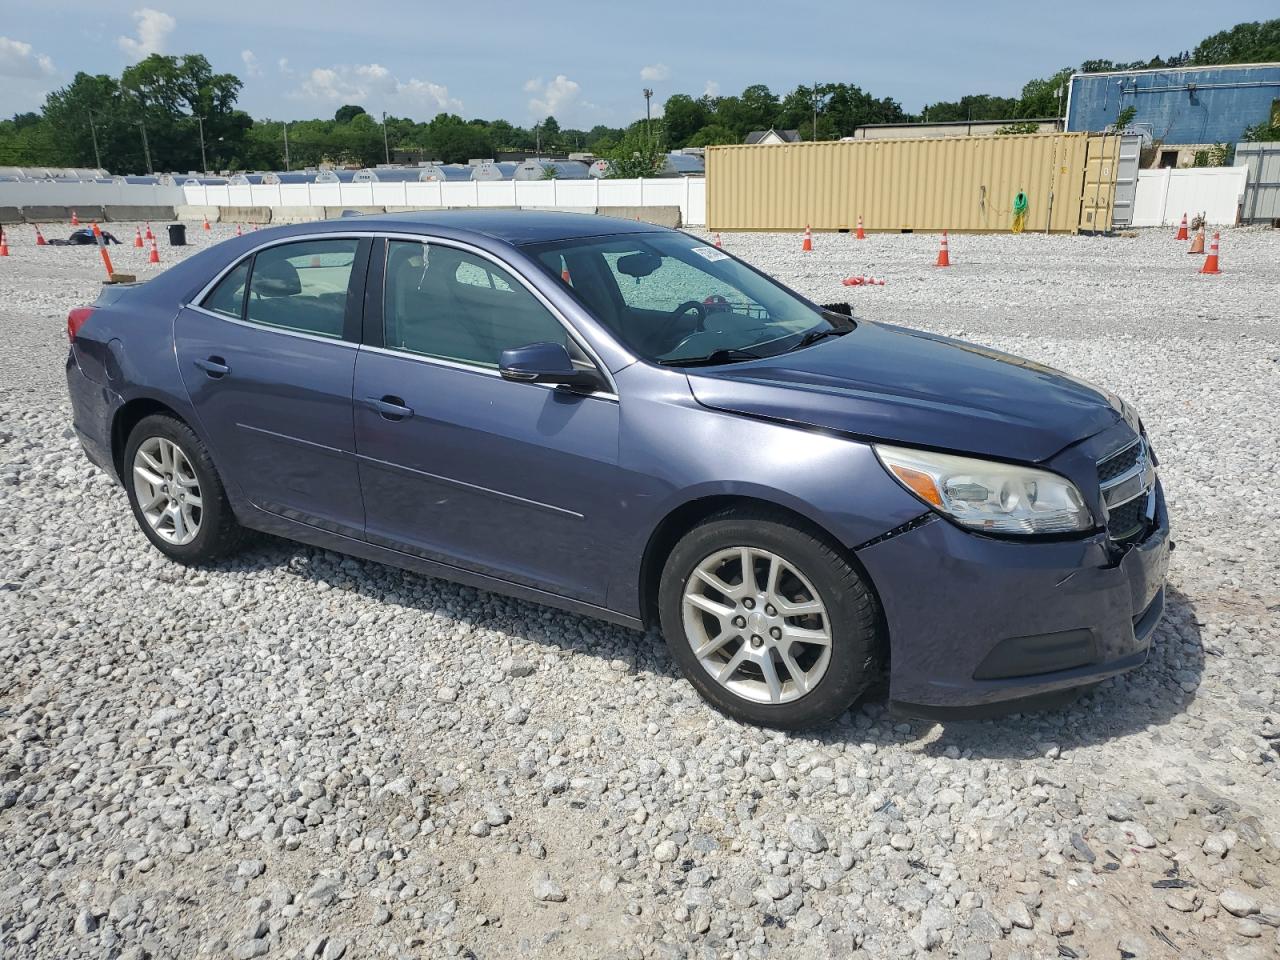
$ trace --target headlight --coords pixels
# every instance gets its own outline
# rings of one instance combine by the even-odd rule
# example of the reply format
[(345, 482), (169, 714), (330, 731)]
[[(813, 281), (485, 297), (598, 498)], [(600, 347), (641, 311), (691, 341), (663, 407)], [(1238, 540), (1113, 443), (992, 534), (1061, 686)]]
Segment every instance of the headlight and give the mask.
[(905, 487), (924, 502), (963, 525), (978, 531), (1006, 534), (1045, 534), (1084, 531), (1093, 527), (1092, 517), (1077, 487), (1066, 478), (1044, 470), (906, 448), (876, 445), (874, 449), (886, 469)]

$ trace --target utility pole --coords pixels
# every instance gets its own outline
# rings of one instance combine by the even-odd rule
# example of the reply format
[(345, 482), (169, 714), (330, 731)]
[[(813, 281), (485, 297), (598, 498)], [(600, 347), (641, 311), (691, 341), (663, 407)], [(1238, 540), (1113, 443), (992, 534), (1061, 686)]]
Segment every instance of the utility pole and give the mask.
[(138, 120), (134, 122), (139, 126), (141, 130), (145, 161), (147, 170), (149, 176), (154, 172), (144, 120)]
[(204, 134), (203, 129), (203, 120), (206, 118), (202, 116), (196, 116), (195, 118), (198, 122), (201, 153), (202, 169), (207, 177), (209, 171), (206, 158)]
[(541, 155), (540, 140), (540, 133), (541, 121), (535, 124), (534, 130), (535, 134), (535, 153), (540, 156)]
[(651, 141), (651, 117), (650, 102), (653, 94), (653, 90), (649, 88), (644, 88), (643, 93), (646, 103), (646, 138)]
[(384, 145), (384, 150), (385, 162), (390, 165), (389, 147), (387, 131), (386, 112), (382, 110), (382, 121)]
[(290, 163), (288, 137), (288, 122), (283, 122), (284, 146), (284, 156), (286, 169), (287, 173), (290, 169)]
[(103, 169), (102, 166), (94, 121), (92, 111), (86, 111), (91, 131), (91, 135), (95, 159), (95, 163), (98, 169)]
[(817, 124), (818, 102), (818, 84), (815, 80), (812, 91), (813, 125), (812, 140), (816, 142), (817, 138)]

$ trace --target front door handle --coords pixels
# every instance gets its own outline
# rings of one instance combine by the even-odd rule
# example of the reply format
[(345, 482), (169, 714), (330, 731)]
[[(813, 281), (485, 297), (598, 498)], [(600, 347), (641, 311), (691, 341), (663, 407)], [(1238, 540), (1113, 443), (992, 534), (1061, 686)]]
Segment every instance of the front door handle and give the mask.
[(196, 366), (206, 372), (209, 377), (213, 379), (219, 379), (230, 373), (230, 368), (222, 357), (218, 356), (211, 356), (205, 359), (198, 359), (194, 361)]
[(380, 397), (369, 397), (365, 400), (385, 419), (392, 421), (399, 421), (414, 415), (413, 409), (405, 405), (403, 399), (393, 395), (387, 395)]

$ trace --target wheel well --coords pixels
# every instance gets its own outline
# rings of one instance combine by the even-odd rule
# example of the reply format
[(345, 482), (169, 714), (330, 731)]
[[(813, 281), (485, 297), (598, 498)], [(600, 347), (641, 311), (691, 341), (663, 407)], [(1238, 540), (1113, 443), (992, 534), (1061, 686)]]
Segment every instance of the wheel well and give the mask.
[(718, 513), (736, 508), (772, 513), (780, 520), (805, 529), (826, 542), (856, 570), (874, 599), (879, 630), (877, 655), (879, 662), (887, 667), (890, 653), (887, 625), (875, 584), (856, 555), (828, 531), (804, 515), (775, 503), (757, 498), (731, 495), (718, 495), (691, 501), (678, 507), (663, 519), (650, 537), (643, 557), (640, 578), (641, 617), (647, 629), (659, 625), (658, 590), (663, 568), (671, 552), (682, 537), (701, 522)]
[(125, 474), (123, 461), (125, 448), (129, 436), (134, 428), (143, 418), (155, 414), (165, 414), (183, 422), (182, 418), (171, 408), (160, 402), (149, 398), (142, 398), (127, 402), (116, 414), (112, 424), (111, 435), (111, 448), (112, 460), (118, 477), (123, 480)]

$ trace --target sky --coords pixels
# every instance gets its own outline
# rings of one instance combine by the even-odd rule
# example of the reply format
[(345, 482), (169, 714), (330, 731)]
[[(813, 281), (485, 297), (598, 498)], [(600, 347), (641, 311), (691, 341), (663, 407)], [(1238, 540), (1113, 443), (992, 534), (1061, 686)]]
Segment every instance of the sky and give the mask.
[(1015, 97), (1025, 81), (1092, 58), (1128, 61), (1190, 49), (1205, 36), (1240, 22), (1277, 16), (1276, 2), (1168, 0), (1159, 4), (1004, 2), (816, 2), (812, 0), (754, 0), (648, 3), (607, 0), (450, 0), (362, 0), (335, 4), (326, 0), (223, 0), (195, 3), (154, 0), (0, 0), (0, 117), (39, 108), (46, 94), (68, 83), (78, 71), (113, 74), (151, 53), (203, 53), (218, 72), (233, 72), (245, 82), (238, 105), (258, 119), (294, 120), (331, 115), (344, 102), (423, 121), (443, 111), (527, 125), (551, 113), (563, 127), (621, 126), (644, 115), (643, 88), (653, 89), (654, 114), (671, 93), (732, 94), (755, 82), (781, 94), (802, 83), (847, 81), (916, 113), (926, 103), (976, 92)]

